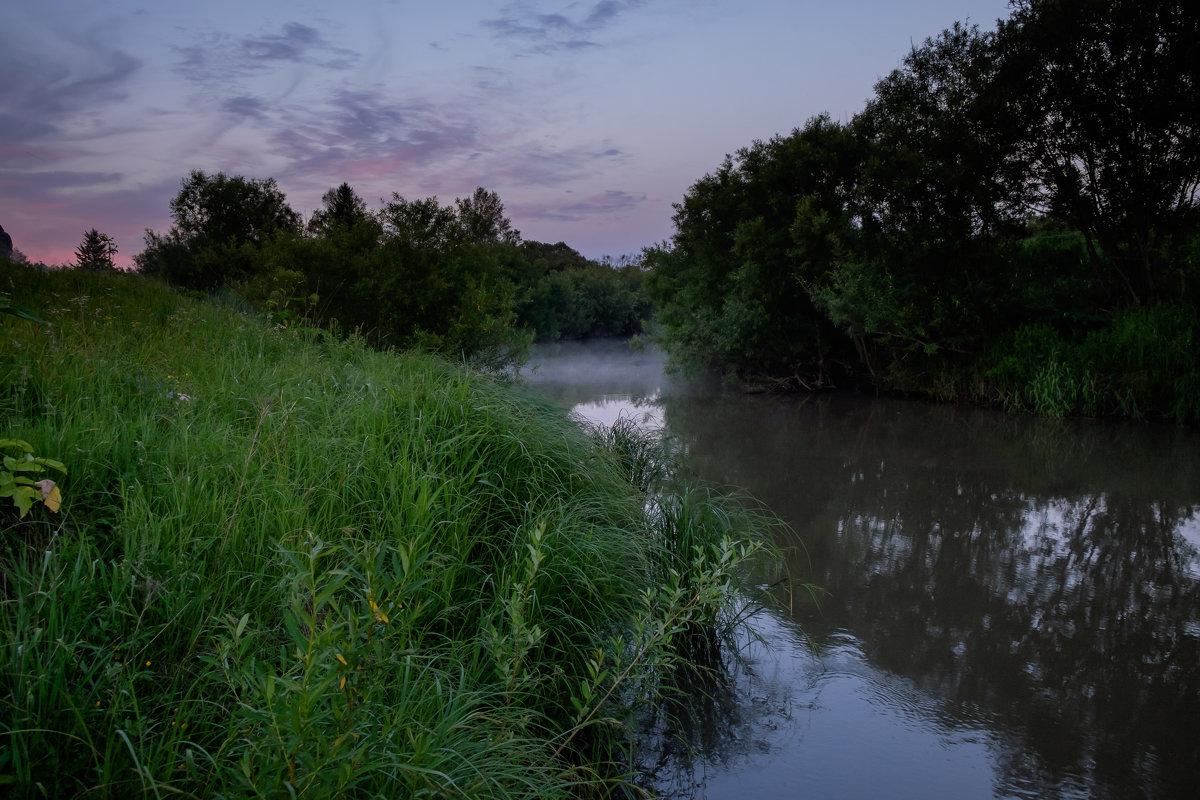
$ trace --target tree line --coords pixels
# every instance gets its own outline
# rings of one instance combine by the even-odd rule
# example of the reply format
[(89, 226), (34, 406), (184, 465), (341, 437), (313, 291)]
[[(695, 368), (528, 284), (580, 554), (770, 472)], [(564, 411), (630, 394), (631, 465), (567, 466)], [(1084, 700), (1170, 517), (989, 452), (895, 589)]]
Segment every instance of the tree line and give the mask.
[(173, 226), (165, 233), (146, 231), (146, 248), (134, 258), (138, 271), (187, 290), (210, 293), (223, 291), (289, 325), (302, 324), (333, 331), (358, 331), (377, 347), (423, 347), (499, 371), (521, 363), (533, 339), (636, 334), (651, 310), (642, 290), (642, 272), (633, 260), (592, 262), (566, 245), (524, 241), (510, 223), (498, 194), (480, 187), (470, 196), (443, 205), (435, 196), (411, 201), (396, 193), (373, 212), (347, 182), (330, 189), (307, 223), (290, 207), (274, 179), (258, 179), (192, 170), (170, 204)]
[(795, 388), (853, 385), (951, 399), (972, 399), (1059, 414), (1166, 415), (1182, 421), (1200, 421), (1200, 231), (1196, 203), (1200, 174), (1200, 14), (1175, 0), (1018, 0), (992, 31), (958, 23), (910, 51), (900, 67), (879, 81), (864, 109), (844, 124), (821, 114), (794, 131), (744, 147), (691, 187), (675, 209), (672, 239), (644, 252), (648, 293), (656, 306), (660, 338), (678, 364), (720, 367), (742, 379)]

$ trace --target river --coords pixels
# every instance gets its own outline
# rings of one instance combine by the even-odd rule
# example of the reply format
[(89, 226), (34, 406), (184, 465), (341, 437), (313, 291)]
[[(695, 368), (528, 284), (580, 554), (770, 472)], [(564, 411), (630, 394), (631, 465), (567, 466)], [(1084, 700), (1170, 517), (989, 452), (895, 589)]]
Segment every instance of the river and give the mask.
[(540, 345), (525, 373), (535, 389), (583, 419), (609, 424), (621, 414), (667, 429), (681, 444), (689, 467), (706, 483), (747, 491), (789, 524), (800, 541), (784, 540), (792, 577), (818, 586), (817, 603), (803, 594), (755, 623), (767, 644), (746, 643), (746, 663), (694, 739), (699, 756), (657, 764), (656, 787), (664, 796), (726, 800), (774, 798), (1069, 798), (1196, 797), (1200, 777), (1200, 432), (1156, 424), (1011, 416), (992, 411), (834, 393), (801, 397), (742, 393), (713, 381), (668, 377), (661, 353), (635, 353), (620, 341)]

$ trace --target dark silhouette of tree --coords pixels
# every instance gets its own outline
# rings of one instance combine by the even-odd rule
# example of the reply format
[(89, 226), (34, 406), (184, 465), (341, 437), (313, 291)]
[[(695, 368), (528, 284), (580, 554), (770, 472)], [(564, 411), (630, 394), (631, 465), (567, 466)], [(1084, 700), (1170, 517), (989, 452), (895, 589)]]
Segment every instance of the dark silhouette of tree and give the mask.
[(371, 220), (365, 203), (348, 183), (344, 182), (338, 186), (330, 189), (322, 196), (323, 208), (313, 213), (308, 225), (309, 232), (314, 235), (325, 236), (336, 230), (346, 230)]
[(719, 169), (696, 182), (675, 209), (675, 233), (669, 245), (647, 249), (644, 262), (651, 271), (645, 284), (673, 358), (682, 364), (701, 367), (716, 364), (743, 377), (761, 375), (788, 378), (806, 386), (827, 385), (829, 348), (835, 331), (813, 306), (806, 284), (830, 270), (838, 233), (847, 233), (850, 226), (846, 188), (852, 184), (860, 159), (857, 143), (849, 129), (822, 114), (788, 135), (756, 142), (724, 160)]
[(505, 216), (503, 204), (496, 192), (477, 187), (471, 197), (455, 201), (462, 235), (466, 244), (496, 244), (519, 245), (521, 233), (512, 227), (510, 220)]
[(194, 289), (207, 290), (244, 279), (260, 271), (263, 266), (258, 254), (276, 235), (297, 235), (301, 227), (300, 217), (288, 204), (274, 179), (258, 180), (218, 173), (211, 176), (194, 169), (183, 182), (180, 192), (169, 204), (175, 225), (167, 234), (146, 231), (146, 249), (134, 259), (140, 272), (165, 278), (172, 283)]
[(177, 232), (190, 243), (218, 246), (264, 245), (274, 233), (281, 231), (299, 231), (300, 217), (289, 205), (274, 179), (256, 180), (237, 175), (231, 177), (222, 172), (210, 176), (199, 170), (193, 170), (183, 182), (181, 192), (169, 203)]
[(1181, 266), (1166, 262), (1165, 246), (1196, 226), (1197, 190), (1200, 185), (1200, 47), (1200, 14), (1183, 0), (1019, 0), (1010, 19), (1001, 24), (999, 40), (1004, 68), (996, 91), (1010, 99), (1010, 110), (1026, 132), (1025, 144), (1044, 190), (1046, 209), (1086, 234), (1093, 260), (1113, 294), (1135, 304), (1152, 304), (1185, 288)]
[(453, 207), (441, 206), (436, 196), (411, 201), (394, 192), (391, 199), (379, 212), (380, 219), (388, 245), (441, 253), (458, 241), (457, 221)]
[(99, 271), (111, 270), (115, 268), (113, 257), (118, 251), (114, 240), (108, 234), (102, 233), (94, 228), (85, 232), (81, 243), (75, 252), (77, 268)]

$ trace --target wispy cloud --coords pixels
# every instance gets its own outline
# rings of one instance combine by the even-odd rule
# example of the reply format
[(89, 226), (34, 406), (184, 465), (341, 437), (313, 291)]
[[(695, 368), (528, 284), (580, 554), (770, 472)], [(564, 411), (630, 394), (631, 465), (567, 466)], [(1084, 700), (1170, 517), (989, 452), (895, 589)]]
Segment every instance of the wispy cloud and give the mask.
[(401, 98), (381, 89), (340, 88), (305, 106), (291, 105), (269, 109), (251, 97), (238, 97), (225, 101), (229, 112), (238, 114), (258, 131), (269, 153), (288, 165), (275, 177), (302, 180), (328, 178), (333, 181), (400, 175), (407, 177), (426, 174), (437, 165), (466, 158), (480, 146), (479, 122), (451, 104), (435, 104), (419, 98)]
[(220, 102), (221, 111), (235, 118), (261, 146), (265, 159), (284, 166), (272, 174), (279, 179), (304, 181), (316, 178), (334, 180), (400, 180), (423, 191), (439, 190), (458, 191), (461, 184), (520, 187), (553, 187), (593, 175), (627, 160), (626, 152), (609, 142), (599, 141), (559, 146), (541, 139), (530, 139), (523, 126), (497, 117), (497, 110), (471, 95), (434, 101), (383, 87), (367, 88), (343, 86), (303, 104), (271, 104), (252, 94), (235, 94)]
[(118, 183), (122, 177), (121, 173), (109, 172), (90, 172), (59, 170), (44, 171), (0, 170), (0, 194), (21, 197), (28, 202), (43, 199), (64, 188), (70, 189)]
[(0, 73), (5, 77), (0, 83), (0, 107), (7, 109), (0, 130), (0, 141), (7, 142), (70, 135), (69, 124), (90, 112), (122, 102), (127, 98), (129, 79), (141, 68), (142, 61), (122, 51), (94, 41), (74, 43), (67, 58), (30, 47), (9, 29), (0, 34)]
[(601, 168), (618, 164), (626, 160), (626, 155), (618, 148), (602, 144), (583, 144), (560, 148), (537, 143), (515, 143), (506, 153), (507, 163), (496, 165), (495, 173), (503, 176), (506, 181), (516, 185), (554, 186), (592, 175)]
[(573, 2), (559, 13), (542, 13), (539, 4), (527, 2), (512, 3), (502, 8), (499, 16), (484, 20), (482, 24), (495, 38), (512, 43), (529, 52), (539, 54), (588, 49), (599, 45), (593, 36), (612, 24), (625, 12), (643, 5), (645, 0), (604, 0), (589, 7), (579, 14), (579, 4)]
[(613, 217), (628, 214), (643, 204), (648, 199), (645, 193), (633, 193), (617, 190), (609, 190), (583, 199), (565, 203), (523, 206), (519, 210), (525, 218), (557, 222), (580, 222), (597, 217)]
[(243, 94), (227, 98), (220, 103), (221, 110), (236, 117), (243, 118), (265, 119), (269, 110), (269, 105), (261, 98), (247, 94)]
[(175, 72), (190, 82), (208, 86), (214, 86), (254, 74), (286, 63), (310, 65), (333, 70), (346, 70), (355, 66), (360, 57), (354, 51), (334, 46), (316, 29), (300, 23), (285, 23), (279, 33), (239, 37), (218, 33), (209, 33), (193, 44), (174, 48), (178, 58), (174, 66)]

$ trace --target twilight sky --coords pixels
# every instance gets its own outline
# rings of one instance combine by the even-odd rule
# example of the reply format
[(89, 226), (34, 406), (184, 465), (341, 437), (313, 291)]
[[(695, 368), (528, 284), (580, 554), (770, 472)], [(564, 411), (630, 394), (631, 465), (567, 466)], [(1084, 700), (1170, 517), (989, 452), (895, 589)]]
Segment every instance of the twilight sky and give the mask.
[(1006, 0), (553, 0), (505, 3), (470, 0), (346, 0), (342, 4), (286, 0), (8, 0), (0, 30), (0, 223), (30, 260), (68, 264), (85, 230), (94, 227), (115, 237), (122, 265), (143, 248), (142, 230), (170, 228), (169, 203), (190, 169), (276, 179), (291, 205), (307, 219), (327, 189), (347, 180), (373, 209), (394, 191), (411, 200), (436, 195), (444, 204), (481, 186), (497, 192), (524, 239), (566, 242), (590, 257), (631, 253), (670, 236), (672, 207), (694, 181), (716, 168), (727, 152), (793, 129), (823, 111), (843, 121), (862, 109), (876, 81), (898, 65), (911, 46), (963, 19), (989, 29), (1008, 12)]

